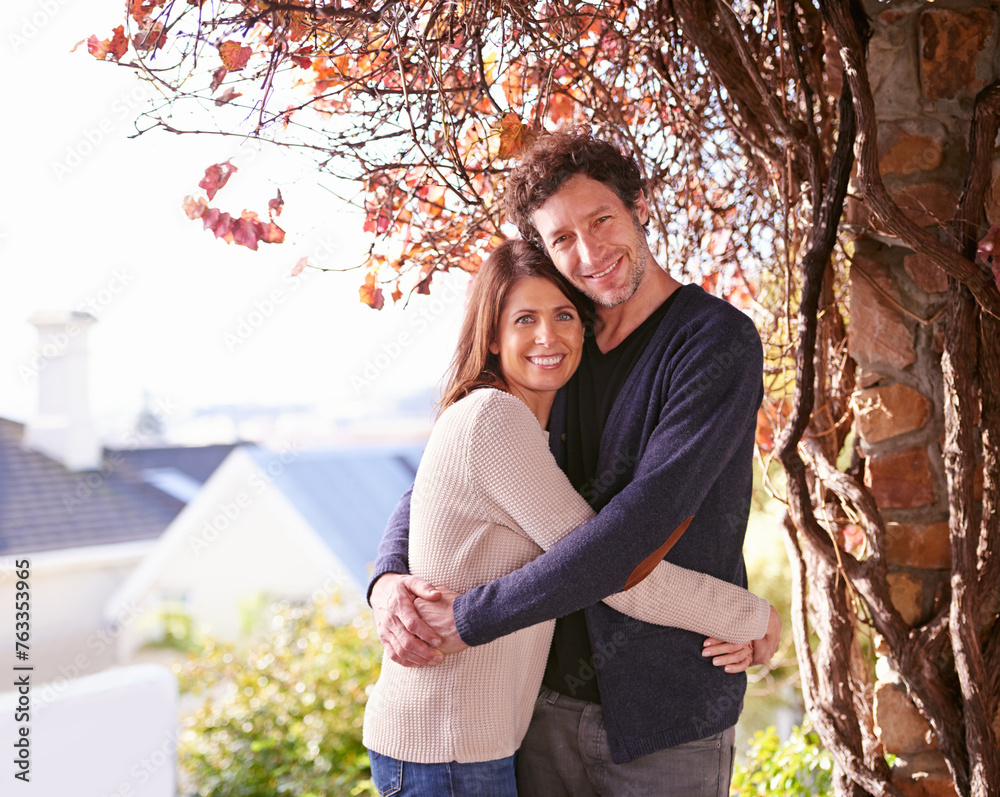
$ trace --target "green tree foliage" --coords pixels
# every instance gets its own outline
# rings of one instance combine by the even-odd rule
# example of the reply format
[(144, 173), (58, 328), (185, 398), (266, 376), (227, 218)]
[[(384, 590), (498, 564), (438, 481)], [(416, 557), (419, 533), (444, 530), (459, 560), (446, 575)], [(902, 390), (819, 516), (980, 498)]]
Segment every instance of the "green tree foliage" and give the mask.
[(328, 619), (326, 604), (305, 607), (279, 606), (267, 637), (241, 648), (208, 640), (202, 652), (176, 668), (183, 692), (206, 697), (201, 706), (184, 717), (178, 750), (181, 775), (181, 793), (201, 797), (259, 797), (277, 795), (300, 797), (338, 797), (377, 794), (369, 781), (369, 760), (361, 741), (364, 710), (369, 689), (379, 675), (382, 650), (367, 614), (348, 625), (336, 625)]

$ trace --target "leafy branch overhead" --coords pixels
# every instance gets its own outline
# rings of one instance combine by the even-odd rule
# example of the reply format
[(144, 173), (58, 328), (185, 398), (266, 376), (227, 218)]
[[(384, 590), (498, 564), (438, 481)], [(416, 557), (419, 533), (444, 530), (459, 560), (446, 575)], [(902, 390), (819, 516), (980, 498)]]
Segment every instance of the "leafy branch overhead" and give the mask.
[[(705, 173), (699, 141), (713, 133), (708, 112), (722, 101), (708, 75), (658, 55), (683, 46), (679, 30), (662, 27), (633, 3), (510, 5), (481, 2), (264, 3), (168, 4), (159, 0), (132, 1), (125, 25), (104, 43), (95, 36), (93, 54), (139, 71), (169, 102), (149, 109), (139, 120), (140, 131), (158, 128), (177, 133), (209, 132), (276, 143), (312, 158), (321, 177), (351, 180), (359, 192), (346, 198), (363, 208), (372, 241), (364, 267), (388, 297), (430, 292), (436, 272), (457, 268), (474, 273), (494, 240), (509, 235), (497, 208), (505, 172), (538, 132), (552, 126), (601, 120), (623, 148), (639, 154), (655, 191), (663, 196), (653, 225), (661, 250), (690, 263), (693, 276), (720, 262), (725, 266), (725, 287), (750, 302), (758, 291), (760, 263), (772, 257), (734, 223), (742, 208), (750, 219), (766, 219), (772, 203), (773, 170), (757, 162)], [(182, 110), (209, 109), (212, 119), (203, 126), (181, 127)], [(680, 89), (693, 92), (706, 116), (693, 115), (677, 101)], [(738, 161), (738, 145), (718, 138), (716, 147)], [(671, 211), (678, 202), (686, 206), (683, 215)]]
[(286, 233), (272, 220), (280, 214), (284, 204), (280, 193), (269, 202), (269, 221), (263, 222), (257, 213), (244, 209), (236, 219), (228, 213), (207, 205), (226, 184), (237, 168), (228, 161), (208, 167), (198, 186), (206, 191), (207, 198), (187, 196), (183, 203), (183, 209), (190, 220), (201, 219), (203, 227), (228, 243), (235, 243), (256, 251), (259, 243), (283, 243)]

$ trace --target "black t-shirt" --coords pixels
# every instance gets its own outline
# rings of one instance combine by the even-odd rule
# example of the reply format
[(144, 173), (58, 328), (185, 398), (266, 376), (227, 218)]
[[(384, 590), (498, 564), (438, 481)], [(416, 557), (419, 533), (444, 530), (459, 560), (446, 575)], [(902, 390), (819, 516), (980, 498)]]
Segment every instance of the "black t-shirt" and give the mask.
[[(601, 440), (606, 423), (618, 394), (650, 341), (677, 294), (677, 289), (649, 317), (617, 346), (606, 353), (601, 352), (591, 331), (586, 334), (580, 366), (567, 388), (566, 423), (566, 471), (571, 484), (593, 504), (594, 486)], [(579, 699), (600, 703), (600, 695), (597, 684), (592, 651), (585, 621), (585, 611), (581, 610), (557, 620), (543, 683), (549, 689)]]

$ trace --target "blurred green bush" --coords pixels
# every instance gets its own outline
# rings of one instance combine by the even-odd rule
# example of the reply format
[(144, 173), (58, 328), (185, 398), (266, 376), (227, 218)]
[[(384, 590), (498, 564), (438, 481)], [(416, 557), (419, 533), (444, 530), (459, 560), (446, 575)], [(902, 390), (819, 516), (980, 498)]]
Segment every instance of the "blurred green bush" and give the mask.
[(199, 654), (174, 667), (183, 693), (203, 696), (200, 706), (183, 717), (179, 745), (180, 794), (202, 797), (343, 797), (347, 795), (378, 795), (371, 783), (368, 755), (361, 741), (363, 717), (369, 687), (378, 679), (382, 650), (367, 612), (347, 625), (337, 625), (328, 620), (326, 605), (301, 606), (279, 605), (273, 615), (267, 635), (242, 647), (207, 641)]
[(807, 727), (795, 726), (787, 742), (781, 742), (775, 727), (771, 726), (754, 734), (744, 760), (735, 767), (730, 793), (736, 797), (758, 797), (763, 794), (772, 797), (797, 797), (801, 795), (833, 796), (833, 757), (821, 746), (818, 734)]

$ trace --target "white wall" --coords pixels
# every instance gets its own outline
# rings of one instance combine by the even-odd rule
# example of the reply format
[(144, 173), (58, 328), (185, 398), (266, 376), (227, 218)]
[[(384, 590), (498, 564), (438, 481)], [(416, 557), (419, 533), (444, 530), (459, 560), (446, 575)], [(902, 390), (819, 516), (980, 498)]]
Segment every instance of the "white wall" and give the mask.
[[(96, 673), (115, 664), (115, 638), (120, 630), (106, 621), (104, 614), (108, 599), (120, 588), (142, 559), (154, 547), (154, 540), (135, 543), (90, 547), (43, 553), (5, 556), (0, 562), (0, 628), (14, 629), (14, 604), (17, 580), (14, 563), (27, 559), (30, 564), (29, 589), (30, 594), (31, 656), (35, 677), (38, 683)], [(0, 661), (12, 661), (14, 656), (13, 633), (0, 634)], [(116, 619), (121, 626), (130, 623), (132, 616), (126, 606)]]
[(243, 633), (247, 609), (258, 604), (260, 597), (308, 601), (338, 592), (352, 618), (364, 604), (364, 586), (356, 584), (326, 546), (318, 538), (279, 491), (259, 479), (256, 463), (239, 449), (231, 455), (203, 491), (172, 524), (156, 550), (143, 565), (151, 575), (138, 592), (124, 600), (140, 613), (140, 619), (124, 629), (119, 646), (119, 661), (126, 664), (155, 630), (153, 620), (164, 596), (185, 596), (185, 611), (195, 620), (195, 629), (225, 640), (237, 640)]
[[(19, 712), (23, 710), (22, 696), (17, 691), (0, 694), (0, 743), (7, 752), (3, 766), (3, 793), (39, 797), (176, 797), (177, 685), (172, 673), (162, 667), (142, 665), (111, 670), (69, 682), (61, 692), (49, 686), (31, 684), (27, 722), (19, 721)], [(23, 770), (6, 756), (18, 759), (20, 751), (14, 744), (27, 737), (28, 764), (28, 782), (15, 780), (14, 774)], [(28, 734), (24, 737), (20, 729), (28, 727)]]

